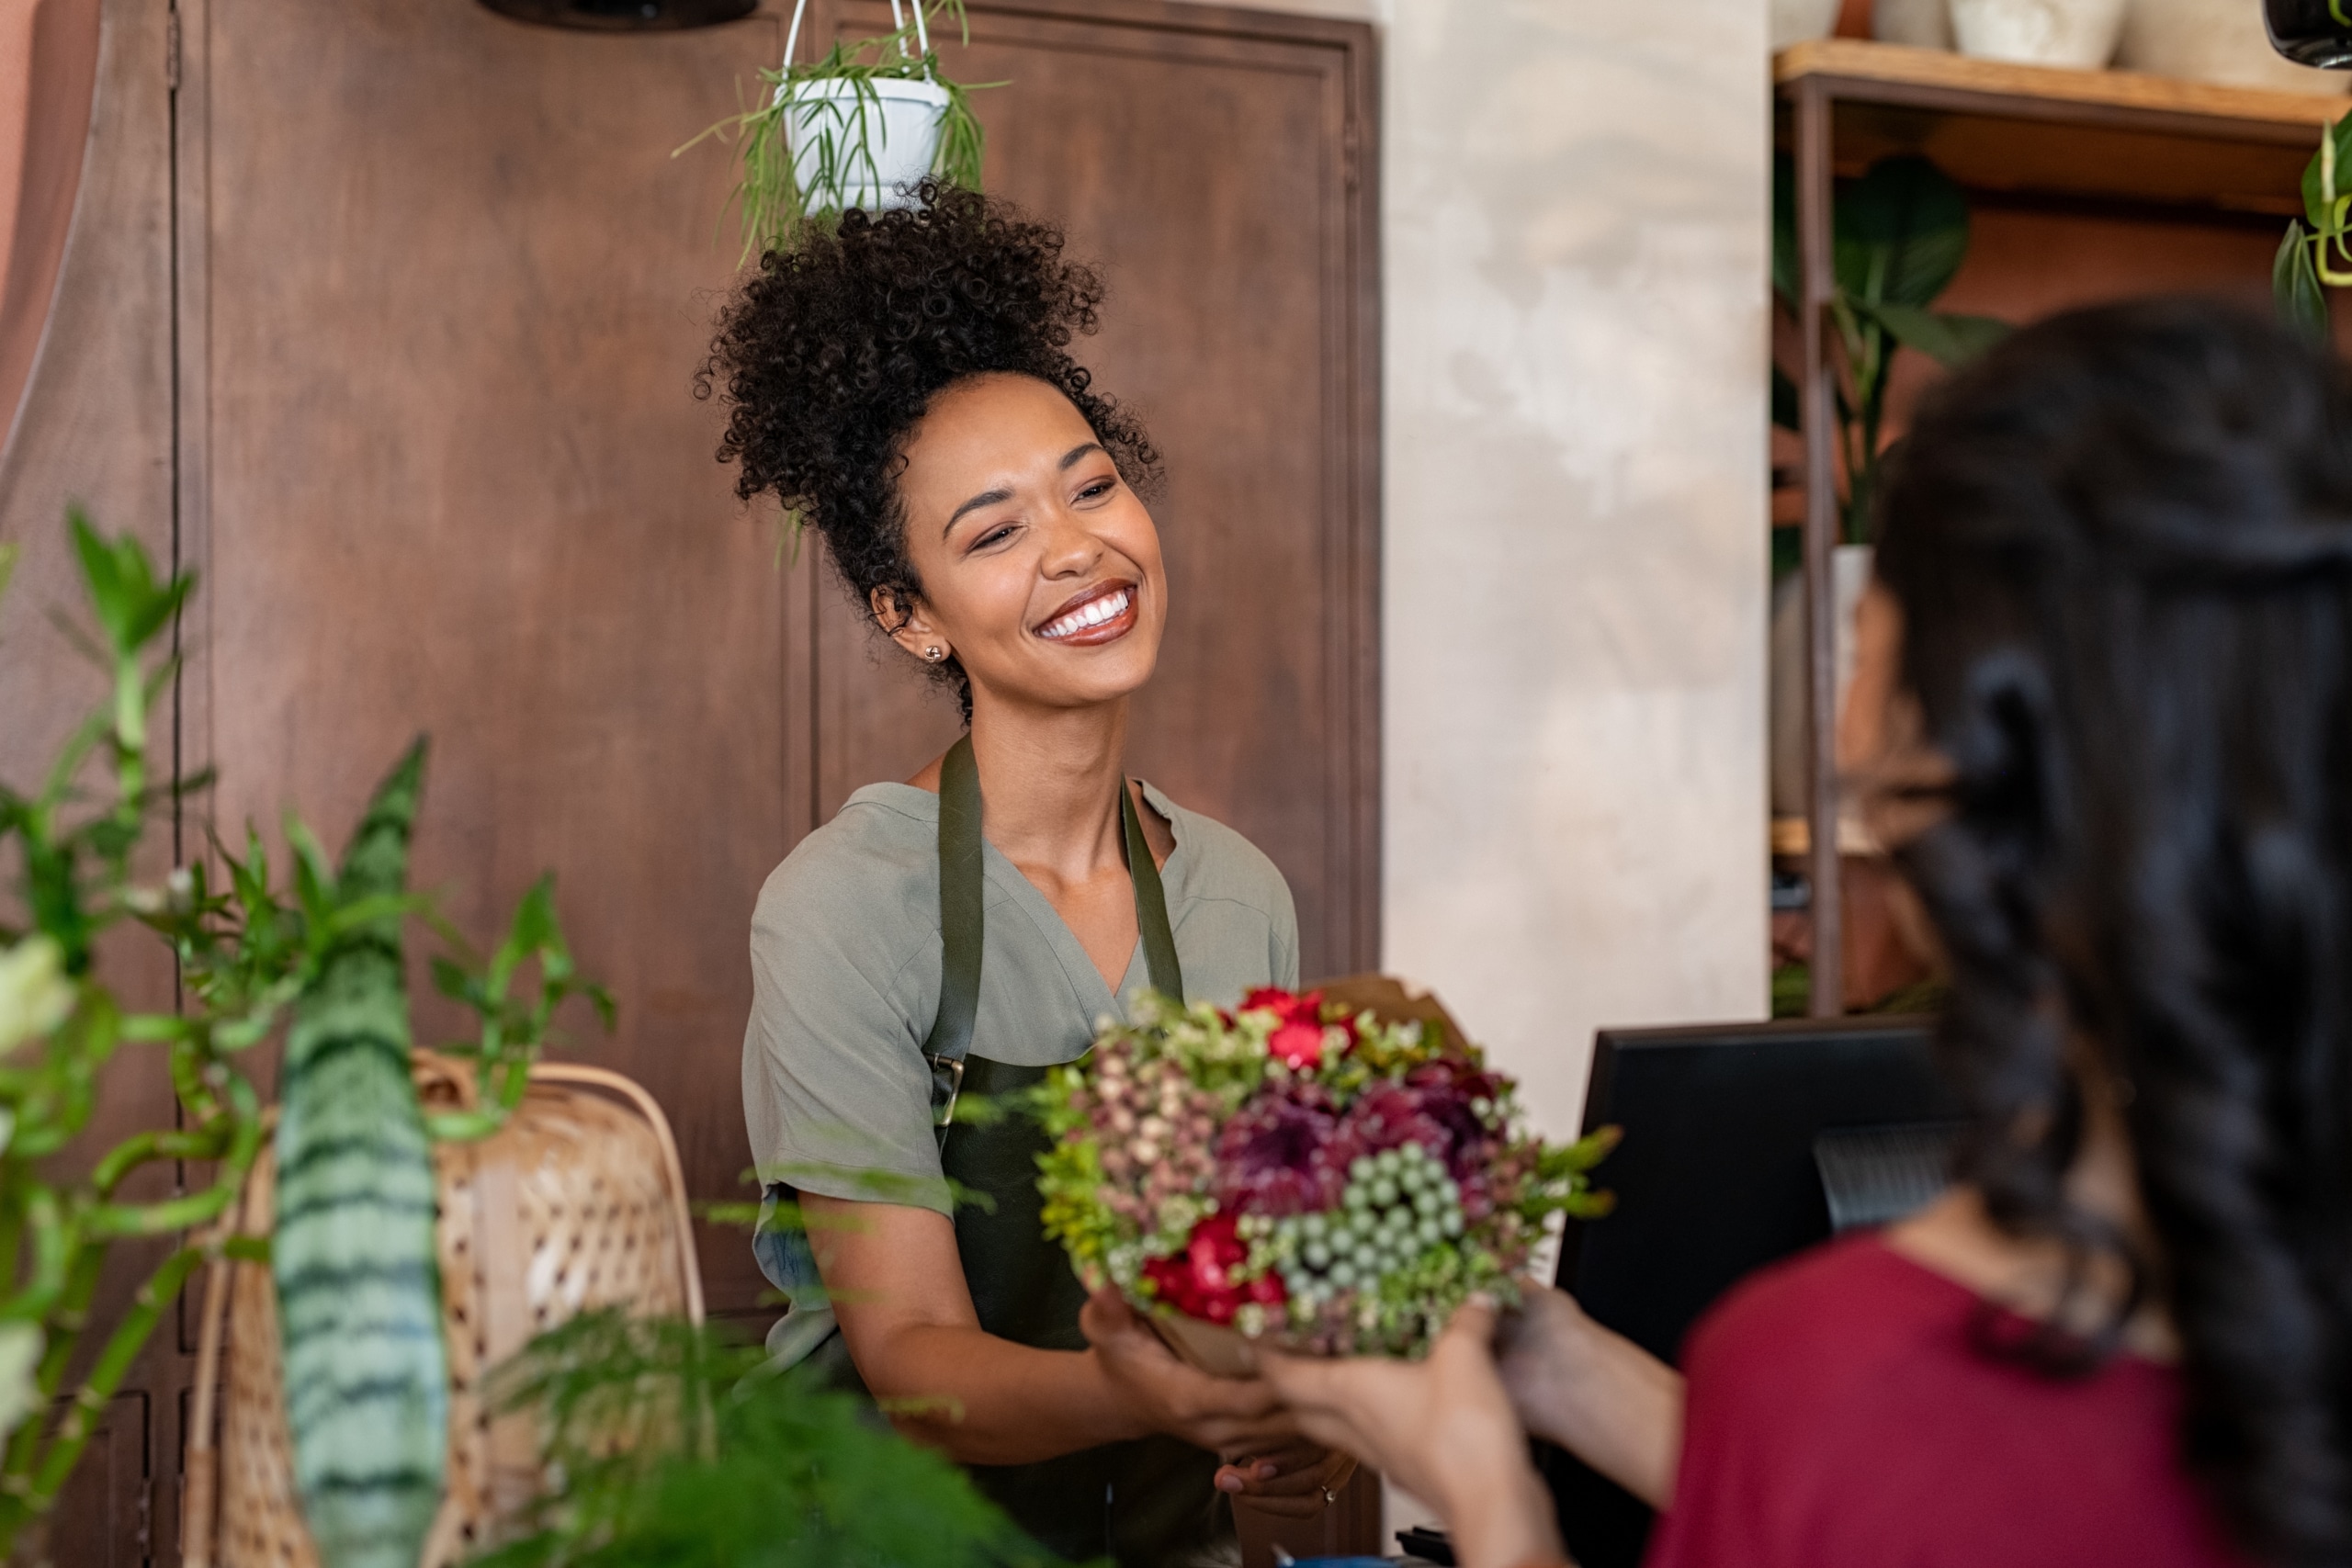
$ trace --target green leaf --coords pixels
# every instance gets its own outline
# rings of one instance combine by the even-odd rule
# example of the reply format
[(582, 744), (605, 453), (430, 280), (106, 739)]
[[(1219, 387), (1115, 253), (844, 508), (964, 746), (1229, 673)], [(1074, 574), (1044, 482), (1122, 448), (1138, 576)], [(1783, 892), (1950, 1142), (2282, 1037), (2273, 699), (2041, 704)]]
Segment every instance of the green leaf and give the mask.
[(1906, 155), (1883, 159), (1838, 194), (1834, 215), (1836, 270), (1838, 286), (1857, 300), (1926, 307), (1948, 287), (1967, 254), (1970, 222), (1966, 197), (1958, 186), (1925, 157)]
[[(2314, 231), (2324, 233), (2339, 225), (2343, 198), (2352, 192), (2352, 116), (2345, 116), (2322, 132), (2320, 148), (2306, 164), (2301, 183), (2307, 221)], [(2333, 189), (2329, 188), (2330, 158), (2333, 153)]]
[(4, 597), (20, 554), (20, 547), (12, 543), (0, 543), (0, 595)]
[(441, 994), (470, 1008), (479, 1008), (481, 1003), (479, 988), (472, 976), (461, 965), (445, 956), (435, 954), (430, 959), (430, 968), (435, 988)]
[(272, 1251), (297, 1489), (322, 1560), (334, 1568), (413, 1568), (439, 1505), (447, 1457), (447, 1376), (435, 1230), (435, 1183), (430, 1144), (410, 1072), (411, 1033), (400, 939), (410, 839), (421, 793), (424, 749), (418, 740), (378, 788), (335, 873), (325, 872), (314, 840), (292, 832), (306, 897), (365, 916), (340, 923), (298, 1000), (286, 1047), (277, 1140), (277, 1208)]
[(2275, 304), (2280, 321), (2313, 343), (2325, 344), (2330, 338), (2330, 320), (2326, 299), (2312, 260), (2312, 243), (2300, 222), (2291, 221), (2275, 256), (2272, 276)]
[(1986, 317), (1931, 311), (1900, 304), (1859, 305), (1860, 311), (1878, 321), (1901, 344), (1928, 355), (1948, 368), (1955, 368), (1969, 362), (2002, 340), (2012, 330), (2007, 323)]
[(128, 533), (110, 543), (101, 538), (80, 506), (68, 507), (69, 529), (95, 612), (117, 660), (133, 656), (167, 624), (193, 585), (193, 579), (184, 575), (158, 587), (145, 547)]

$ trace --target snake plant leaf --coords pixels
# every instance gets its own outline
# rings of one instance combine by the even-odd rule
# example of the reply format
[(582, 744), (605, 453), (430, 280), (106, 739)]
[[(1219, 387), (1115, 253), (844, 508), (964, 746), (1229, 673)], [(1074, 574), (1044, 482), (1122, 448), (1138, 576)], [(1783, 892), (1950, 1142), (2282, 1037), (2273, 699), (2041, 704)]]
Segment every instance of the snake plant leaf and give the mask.
[(1928, 355), (1948, 368), (1955, 368), (1973, 360), (2009, 333), (2009, 324), (1993, 318), (1932, 310), (1890, 303), (1858, 306), (1862, 312), (1881, 323), (1900, 344)]
[(434, 1164), (410, 1069), (411, 1030), (404, 987), (398, 897), (405, 887), (410, 838), (421, 792), (425, 750), (420, 738), (379, 786), (345, 853), (330, 896), (343, 908), (370, 903), (381, 912), (335, 934), (297, 1003), (282, 1072), (273, 1269), (278, 1303), (295, 1477), (304, 1514), (326, 1568), (414, 1568), (441, 1497), (446, 1463), (447, 1386), (435, 1245)]
[(1838, 287), (1855, 299), (1921, 307), (1930, 305), (1955, 276), (1969, 245), (1970, 220), (1965, 196), (1951, 179), (1923, 156), (1899, 156), (1881, 160), (1838, 193), (1833, 212), (1835, 266)]
[(2325, 344), (2330, 336), (2330, 319), (2324, 290), (2312, 259), (2312, 242), (2300, 222), (2291, 221), (2274, 260), (2273, 277), (2274, 299), (2280, 321), (2313, 343)]

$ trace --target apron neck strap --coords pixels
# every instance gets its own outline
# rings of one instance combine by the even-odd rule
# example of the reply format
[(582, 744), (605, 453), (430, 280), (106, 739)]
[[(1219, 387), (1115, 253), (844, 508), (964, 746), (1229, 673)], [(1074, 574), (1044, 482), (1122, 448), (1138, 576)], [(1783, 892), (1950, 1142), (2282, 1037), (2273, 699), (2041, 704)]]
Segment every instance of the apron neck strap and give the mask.
[[(984, 931), (983, 808), (976, 764), (968, 734), (956, 742), (943, 758), (939, 798), (938, 840), (943, 966), (939, 1009), (922, 1048), (932, 1068), (932, 1100), (935, 1127), (943, 1131), (952, 1122), (978, 1010)], [(1123, 849), (1133, 886), (1139, 935), (1152, 987), (1182, 1002), (1183, 983), (1160, 877), (1130, 790), (1123, 777), (1119, 785)]]
[(1119, 789), (1124, 846), (1134, 894), (1139, 935), (1151, 987), (1181, 1004), (1184, 998), (1183, 982), (1159, 868), (1146, 838), (1134, 791), (1122, 777)]

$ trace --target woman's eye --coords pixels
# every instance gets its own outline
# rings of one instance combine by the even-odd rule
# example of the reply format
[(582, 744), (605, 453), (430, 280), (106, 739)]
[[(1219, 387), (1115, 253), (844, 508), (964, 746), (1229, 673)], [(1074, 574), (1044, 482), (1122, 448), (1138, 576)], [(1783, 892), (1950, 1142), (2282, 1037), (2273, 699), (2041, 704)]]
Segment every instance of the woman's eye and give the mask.
[(1078, 500), (1084, 501), (1097, 499), (1108, 494), (1115, 486), (1116, 480), (1106, 478), (1093, 482), (1080, 491)]
[(974, 544), (972, 548), (976, 550), (989, 547), (1011, 537), (1014, 530), (1010, 524), (985, 532)]

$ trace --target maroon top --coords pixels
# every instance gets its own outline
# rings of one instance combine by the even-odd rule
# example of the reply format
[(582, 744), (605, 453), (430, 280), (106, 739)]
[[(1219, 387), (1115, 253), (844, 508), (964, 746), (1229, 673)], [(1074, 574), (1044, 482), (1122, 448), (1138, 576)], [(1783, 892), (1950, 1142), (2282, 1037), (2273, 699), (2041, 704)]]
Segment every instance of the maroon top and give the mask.
[(1833, 1243), (1753, 1276), (1700, 1321), (1685, 1349), (1689, 1403), (1674, 1504), (1655, 1529), (1646, 1568), (1971, 1568), (1997, 1563), (2006, 1568), (2243, 1568), (2178, 1461), (2179, 1380), (2172, 1369), (2126, 1354), (2086, 1379), (2058, 1382), (1978, 1350), (1973, 1330), (1982, 1303), (1968, 1290), (1863, 1236)]

